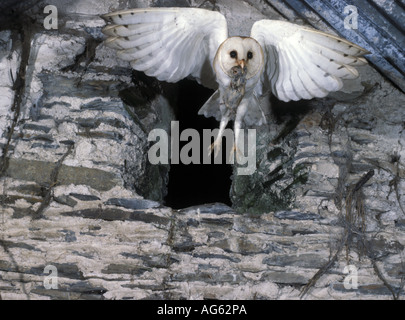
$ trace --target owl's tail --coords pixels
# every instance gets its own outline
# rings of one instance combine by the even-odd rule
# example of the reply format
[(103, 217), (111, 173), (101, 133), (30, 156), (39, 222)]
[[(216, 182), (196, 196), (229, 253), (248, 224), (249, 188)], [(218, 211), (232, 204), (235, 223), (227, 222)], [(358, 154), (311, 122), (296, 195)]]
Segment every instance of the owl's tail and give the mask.
[[(271, 107), (264, 102), (268, 100), (268, 95), (262, 99), (257, 98), (255, 94), (252, 94), (249, 102), (248, 109), (244, 117), (244, 121), (247, 126), (259, 126), (267, 123), (266, 118), (266, 114), (269, 114), (268, 109)], [(220, 103), (221, 103), (219, 90), (217, 90), (206, 102), (200, 109), (198, 113), (199, 115), (203, 115), (208, 118), (209, 117), (214, 117), (220, 123), (222, 116), (220, 109)]]

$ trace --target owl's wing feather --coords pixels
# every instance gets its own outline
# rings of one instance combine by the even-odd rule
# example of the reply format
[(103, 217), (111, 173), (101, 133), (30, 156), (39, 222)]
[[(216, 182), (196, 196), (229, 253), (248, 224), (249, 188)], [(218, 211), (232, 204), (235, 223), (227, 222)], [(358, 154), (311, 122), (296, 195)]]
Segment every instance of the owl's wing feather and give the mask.
[(251, 37), (257, 40), (261, 45), (264, 51), (266, 64), (258, 91), (262, 93), (267, 86), (280, 100), (285, 101), (325, 97), (330, 92), (339, 90), (343, 87), (342, 79), (352, 79), (358, 77), (358, 72), (353, 66), (365, 65), (367, 62), (362, 56), (370, 52), (349, 41), (308, 27), (298, 25), (283, 21), (269, 20), (261, 20), (254, 23), (251, 32)]
[(141, 71), (162, 81), (175, 82), (187, 77), (191, 76), (204, 85), (212, 88), (216, 88), (215, 75), (212, 65), (216, 52), (221, 43), (228, 37), (226, 18), (218, 12), (192, 8), (147, 8), (145, 9), (135, 9), (113, 12), (102, 16), (106, 21), (111, 23), (102, 30), (108, 37), (104, 44), (118, 50), (119, 58), (129, 61), (134, 69)]

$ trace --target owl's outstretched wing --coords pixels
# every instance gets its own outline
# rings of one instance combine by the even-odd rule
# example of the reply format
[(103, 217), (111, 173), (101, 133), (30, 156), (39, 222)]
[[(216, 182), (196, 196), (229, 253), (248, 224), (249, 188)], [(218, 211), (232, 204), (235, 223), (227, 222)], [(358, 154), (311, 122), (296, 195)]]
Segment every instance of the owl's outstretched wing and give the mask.
[(103, 28), (103, 33), (110, 37), (104, 43), (110, 47), (118, 50), (118, 57), (124, 60), (130, 61), (132, 67), (162, 81), (175, 82), (192, 75), (199, 83), (214, 89), (217, 85), (215, 81), (215, 74), (212, 65), (218, 47), (228, 37), (227, 23), (225, 17), (218, 12), (192, 8), (146, 8), (144, 9), (135, 9), (113, 12), (102, 16), (106, 21), (112, 23)]
[(316, 97), (324, 97), (330, 92), (340, 90), (343, 86), (342, 79), (350, 79), (358, 77), (358, 72), (353, 66), (363, 65), (368, 63), (362, 56), (370, 52), (353, 43), (338, 37), (310, 28), (282, 21), (270, 20), (261, 20), (254, 23), (251, 32), (251, 37), (257, 40), (262, 46), (265, 56), (265, 66), (258, 91), (264, 92), (267, 86), (280, 100), (287, 102), (291, 100), (310, 99)]

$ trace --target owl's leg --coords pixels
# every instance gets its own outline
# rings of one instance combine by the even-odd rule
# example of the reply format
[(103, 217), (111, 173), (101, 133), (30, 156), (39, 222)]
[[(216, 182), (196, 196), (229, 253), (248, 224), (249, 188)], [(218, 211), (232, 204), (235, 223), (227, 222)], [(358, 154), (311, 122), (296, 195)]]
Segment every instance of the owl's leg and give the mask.
[(220, 123), (220, 125), (218, 135), (215, 140), (214, 143), (209, 146), (208, 151), (208, 155), (210, 156), (212, 152), (213, 148), (214, 150), (214, 157), (218, 157), (217, 156), (221, 147), (222, 139), (223, 134), (227, 124), (229, 121), (229, 119), (230, 115), (228, 111), (226, 114), (222, 116)]
[(242, 123), (248, 107), (248, 101), (244, 100), (243, 99), (237, 110), (237, 113), (235, 118), (234, 125), (235, 141), (233, 149), (230, 156), (233, 157), (233, 152), (236, 152), (236, 157), (244, 156), (243, 155), (240, 150), (242, 149), (238, 147), (240, 146), (240, 144), (245, 142), (240, 140), (240, 133), (242, 129)]

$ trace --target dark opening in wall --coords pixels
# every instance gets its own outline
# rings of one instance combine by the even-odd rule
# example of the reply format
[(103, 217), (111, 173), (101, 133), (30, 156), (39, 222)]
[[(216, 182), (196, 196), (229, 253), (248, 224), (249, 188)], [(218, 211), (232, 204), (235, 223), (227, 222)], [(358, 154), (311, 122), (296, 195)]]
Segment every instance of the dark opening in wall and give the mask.
[[(226, 163), (225, 147), (223, 153), (222, 164), (214, 164), (212, 159), (211, 164), (191, 164), (187, 165), (180, 163), (170, 165), (168, 191), (165, 201), (165, 205), (178, 209), (199, 204), (216, 202), (220, 202), (231, 205), (229, 193), (231, 185), (232, 166)], [(186, 80), (182, 80), (179, 84), (179, 88), (177, 106), (177, 119), (179, 123), (180, 134), (185, 129), (192, 128), (198, 131), (200, 136), (200, 153), (202, 158), (202, 153), (208, 151), (203, 149), (202, 141), (203, 133), (203, 129), (211, 129), (219, 128), (219, 122), (212, 118), (207, 118), (197, 113), (203, 104), (207, 101), (214, 91), (206, 88), (194, 81)], [(180, 142), (180, 150), (189, 142)]]

